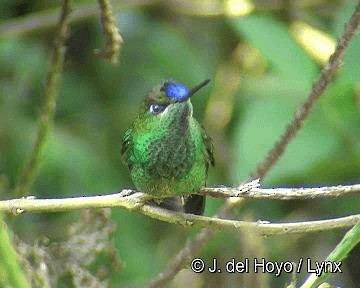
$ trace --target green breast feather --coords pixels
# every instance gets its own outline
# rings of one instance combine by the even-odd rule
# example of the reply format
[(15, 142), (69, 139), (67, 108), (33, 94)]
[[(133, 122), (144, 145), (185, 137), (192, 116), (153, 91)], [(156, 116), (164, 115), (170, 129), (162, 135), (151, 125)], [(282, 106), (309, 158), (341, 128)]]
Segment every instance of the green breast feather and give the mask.
[[(189, 91), (179, 84), (172, 82), (168, 82), (172, 90), (166, 91), (165, 84), (152, 90), (141, 107), (139, 112), (131, 128), (126, 131), (123, 140), (121, 153), (123, 162), (130, 168), (131, 176), (136, 188), (157, 197), (166, 197), (192, 194), (206, 184), (207, 174), (209, 165), (214, 165), (213, 146), (210, 139), (196, 120), (192, 115), (192, 105), (186, 93), (190, 95), (205, 85), (206, 81)], [(181, 97), (181, 101), (170, 97), (165, 93)]]

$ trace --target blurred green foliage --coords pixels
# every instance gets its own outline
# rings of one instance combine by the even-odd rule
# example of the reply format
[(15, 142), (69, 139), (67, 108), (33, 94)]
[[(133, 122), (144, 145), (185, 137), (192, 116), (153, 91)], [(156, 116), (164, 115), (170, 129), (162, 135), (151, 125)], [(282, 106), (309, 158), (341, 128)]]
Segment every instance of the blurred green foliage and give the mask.
[[(309, 7), (292, 7), (291, 14), (285, 5), (272, 10), (257, 11), (242, 17), (213, 16), (205, 17), (184, 14), (169, 3), (139, 6), (116, 12), (118, 24), (124, 41), (120, 57), (120, 65), (116, 66), (92, 55), (92, 50), (104, 46), (99, 20), (93, 17), (81, 22), (72, 22), (63, 78), (58, 97), (56, 117), (52, 136), (41, 158), (41, 169), (30, 194), (39, 197), (61, 197), (108, 193), (132, 186), (128, 171), (119, 159), (122, 136), (136, 114), (139, 104), (150, 89), (165, 79), (172, 78), (191, 86), (208, 77), (217, 79), (219, 67), (231, 66), (240, 84), (230, 101), (229, 121), (219, 129), (216, 118), (206, 122), (209, 103), (227, 87), (231, 78), (213, 82), (194, 99), (195, 117), (204, 124), (215, 143), (217, 166), (210, 174), (209, 184), (235, 185), (245, 180), (280, 136), (298, 106), (304, 101), (321, 69), (317, 63), (294, 38), (290, 32), (292, 21), (300, 19), (322, 31), (335, 40), (339, 36), (357, 1), (320, 1)], [(316, 186), (358, 182), (360, 178), (360, 39), (358, 34), (347, 52), (341, 71), (324, 96), (317, 104), (298, 136), (290, 145), (284, 156), (264, 180), (265, 186)], [(27, 159), (35, 138), (54, 29), (49, 28), (17, 36), (0, 37), (0, 198), (8, 199)], [(114, 241), (123, 266), (112, 278), (111, 287), (138, 287), (164, 269), (169, 261), (197, 229), (188, 229), (156, 221), (128, 211), (113, 209), (112, 217), (117, 226)], [(257, 240), (266, 253), (255, 249), (251, 236), (219, 233), (201, 254), (210, 264), (215, 256), (221, 261), (237, 258), (265, 257), (270, 260), (295, 261), (302, 257), (310, 257), (322, 260), (342, 236), (344, 232), (327, 232), (321, 234), (282, 236)], [(360, 201), (359, 196), (340, 199), (284, 202), (263, 200), (248, 201), (238, 209), (240, 219), (286, 221), (293, 219), (303, 220), (359, 213)], [(13, 229), (24, 239), (32, 240), (45, 236), (55, 241), (63, 238), (69, 222), (73, 220), (76, 213), (25, 215), (11, 220)], [(1, 2), (0, 24), (36, 14), (58, 6), (55, 1), (40, 1), (35, 7), (20, 0)], [(251, 283), (259, 275), (197, 275), (189, 273), (189, 277), (204, 287), (238, 287), (239, 283)], [(278, 288), (291, 280), (289, 274), (278, 278), (271, 276), (261, 282)], [(224, 201), (208, 199), (206, 214), (211, 215)], [(353, 287), (347, 272), (334, 280), (339, 286)], [(233, 54), (240, 45), (252, 54), (241, 54), (235, 62)], [(247, 57), (257, 59), (255, 65), (246, 66)], [(181, 288), (185, 283), (180, 277), (174, 282)]]

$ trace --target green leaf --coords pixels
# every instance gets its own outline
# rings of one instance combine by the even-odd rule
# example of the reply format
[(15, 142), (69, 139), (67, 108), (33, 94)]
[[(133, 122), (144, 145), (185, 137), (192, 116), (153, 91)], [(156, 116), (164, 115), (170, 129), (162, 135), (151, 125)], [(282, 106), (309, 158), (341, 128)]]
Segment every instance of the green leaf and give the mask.
[(22, 270), (19, 263), (19, 258), (14, 249), (13, 244), (12, 238), (10, 232), (8, 228), (3, 221), (3, 217), (0, 213), (0, 243), (1, 241), (0, 250), (0, 287), (9, 288), (26, 288), (31, 286), (29, 284), (25, 274)]

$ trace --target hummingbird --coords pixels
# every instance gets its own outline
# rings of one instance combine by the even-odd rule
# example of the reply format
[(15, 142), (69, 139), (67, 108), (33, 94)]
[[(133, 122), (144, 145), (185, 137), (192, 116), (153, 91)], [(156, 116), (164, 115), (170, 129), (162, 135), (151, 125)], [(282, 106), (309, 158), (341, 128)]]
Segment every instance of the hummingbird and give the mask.
[(133, 181), (136, 188), (155, 197), (161, 207), (192, 214), (202, 215), (205, 207), (205, 196), (196, 194), (206, 184), (209, 165), (214, 166), (213, 145), (210, 138), (202, 127), (193, 116), (193, 107), (190, 100), (195, 93), (208, 84), (211, 80), (207, 79), (191, 89), (181, 83), (171, 80), (166, 81), (161, 85), (156, 86), (150, 91), (142, 104), (132, 126), (124, 133), (121, 152), (122, 161), (128, 166)]

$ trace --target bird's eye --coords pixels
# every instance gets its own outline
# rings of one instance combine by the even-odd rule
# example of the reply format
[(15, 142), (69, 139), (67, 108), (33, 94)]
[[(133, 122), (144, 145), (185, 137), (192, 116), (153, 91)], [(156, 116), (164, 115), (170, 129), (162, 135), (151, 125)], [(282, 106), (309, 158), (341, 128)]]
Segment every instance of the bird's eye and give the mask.
[(157, 115), (163, 112), (166, 108), (166, 106), (157, 104), (151, 104), (150, 108), (149, 109), (150, 113), (154, 114), (152, 115)]

